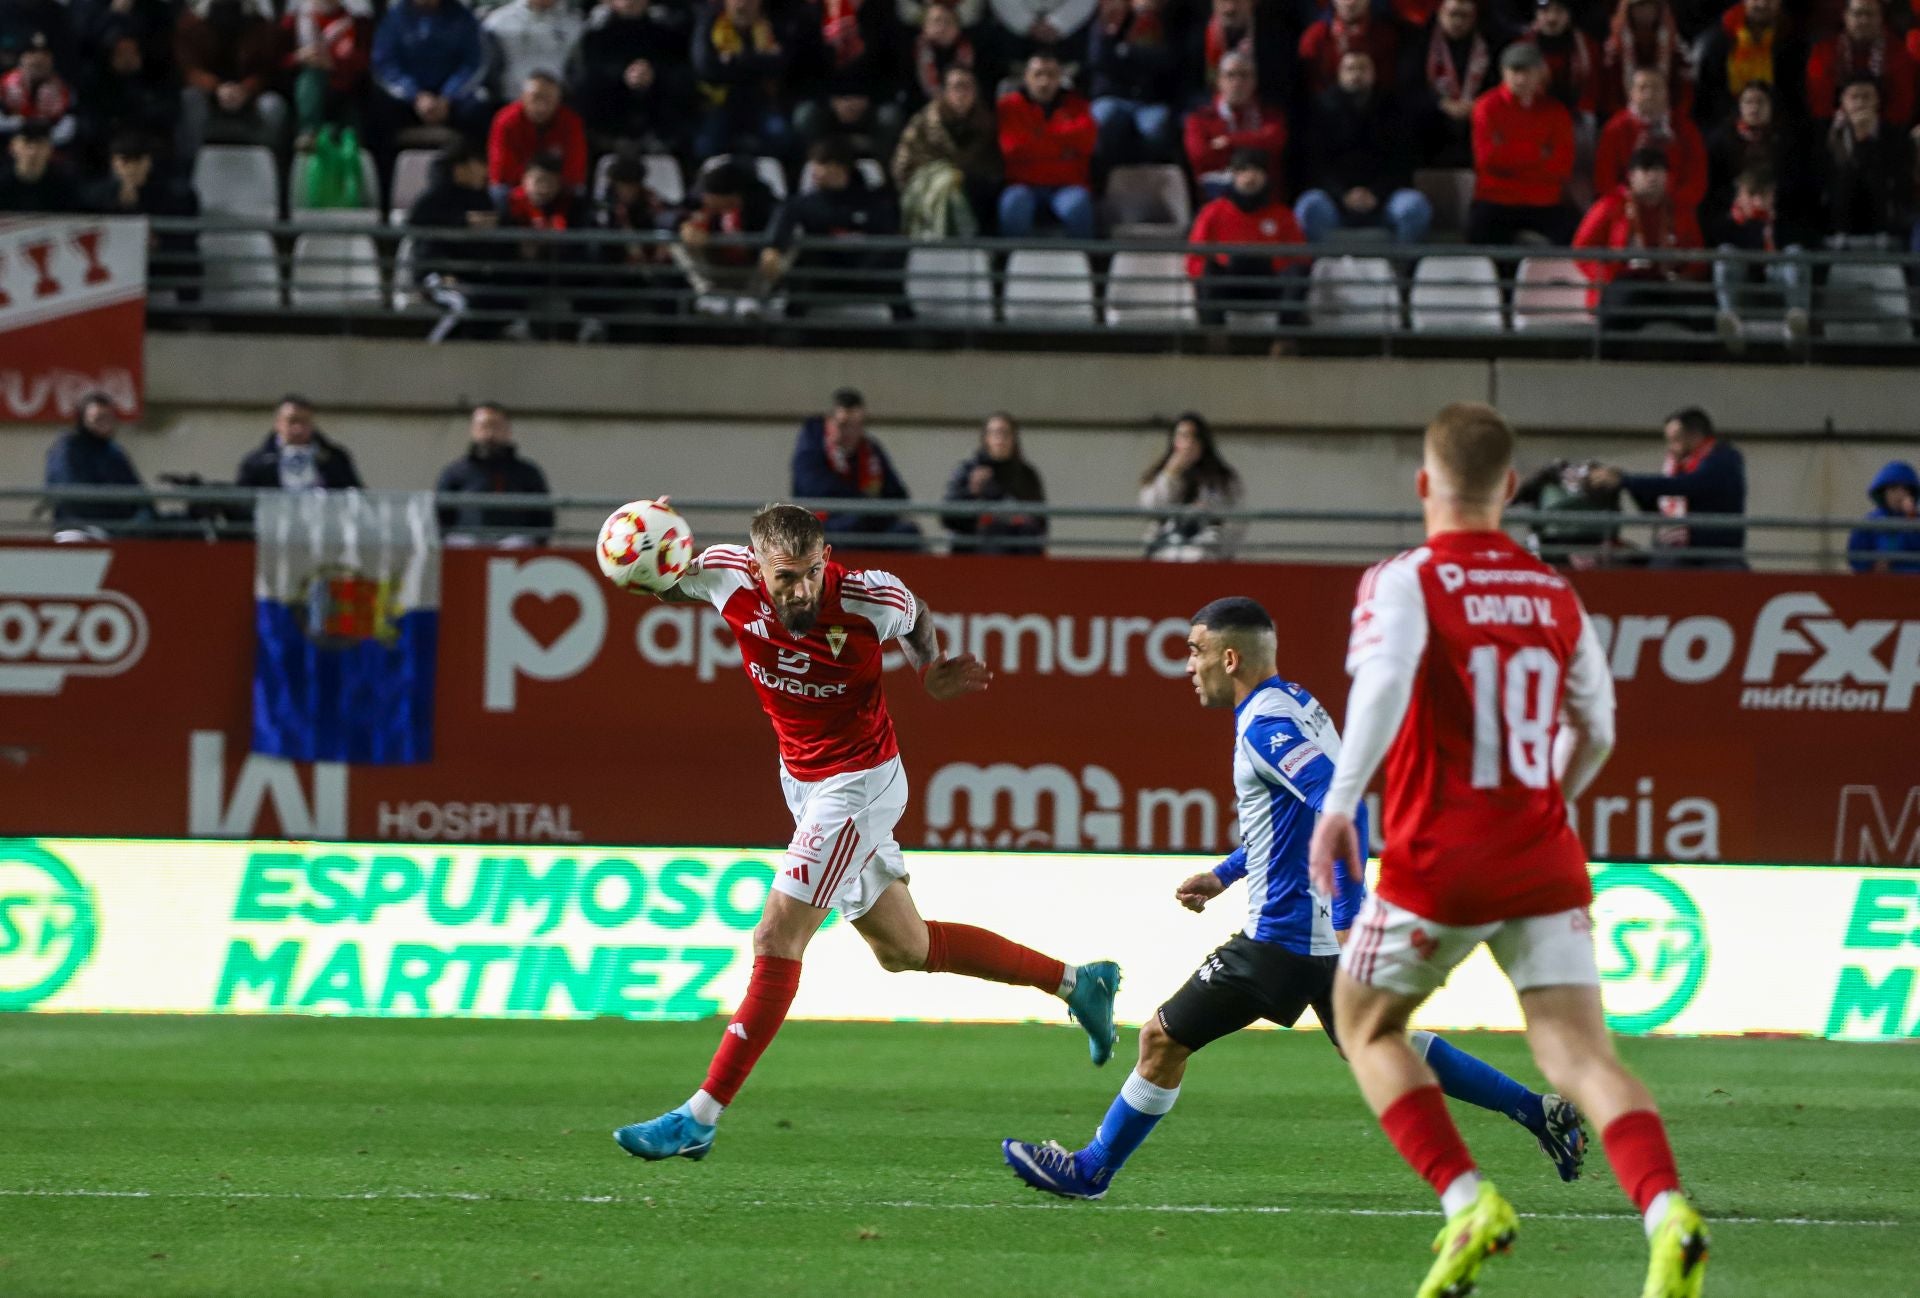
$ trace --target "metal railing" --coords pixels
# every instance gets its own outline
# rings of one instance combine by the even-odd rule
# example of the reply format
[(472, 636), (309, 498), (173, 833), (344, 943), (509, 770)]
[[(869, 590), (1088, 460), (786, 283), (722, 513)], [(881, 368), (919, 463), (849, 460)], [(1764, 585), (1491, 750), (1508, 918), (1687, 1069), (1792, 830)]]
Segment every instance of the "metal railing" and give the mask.
[[(149, 314), (161, 326), (196, 321), (260, 329), (415, 335), (638, 341), (709, 339), (801, 341), (822, 336), (876, 347), (949, 344), (1116, 349), (1367, 351), (1721, 357), (1733, 352), (1779, 359), (1908, 362), (1914, 357), (1920, 256), (1892, 251), (1578, 250), (1578, 261), (1617, 267), (1632, 286), (1603, 295), (1579, 275), (1572, 249), (1343, 242), (1313, 245), (1201, 246), (1143, 239), (918, 242), (900, 238), (802, 239), (778, 278), (760, 272), (761, 240), (718, 236), (696, 251), (666, 232), (416, 230), (379, 223), (376, 213), (308, 215), (292, 223), (156, 220)], [(1244, 259), (1196, 282), (1187, 275), (1188, 254)], [(1293, 278), (1237, 272), (1277, 256), (1303, 259)]]
[[(1057, 557), (1140, 557), (1148, 534), (1169, 519), (1211, 526), (1224, 540), (1211, 557), (1253, 561), (1369, 562), (1418, 543), (1424, 533), (1417, 509), (1246, 509), (1223, 511), (1029, 503), (799, 500), (821, 514), (914, 521), (918, 534), (837, 530), (830, 538), (843, 549), (937, 552), (1043, 553)], [(1658, 515), (1515, 508), (1506, 514), (1507, 529), (1555, 562), (1579, 568), (1649, 565), (1838, 570), (1852, 559), (1884, 559), (1878, 551), (1848, 551), (1851, 533), (1920, 535), (1920, 521), (1761, 515), (1695, 515), (1688, 521), (1698, 528), (1745, 528), (1748, 544), (1738, 549), (1661, 550), (1652, 533), (1674, 521)], [(250, 537), (255, 488), (162, 485), (152, 488), (106, 487), (0, 488), (0, 538), (86, 541), (119, 538), (242, 539)], [(548, 543), (564, 548), (590, 547), (605, 516), (627, 500), (619, 496), (438, 493), (436, 501), (443, 511), (553, 509), (553, 530), (481, 524), (448, 529), (451, 545), (519, 545)], [(675, 499), (674, 507), (688, 517), (702, 543), (738, 538), (762, 500)], [(1044, 518), (1050, 526), (1044, 538), (983, 545), (947, 531), (942, 520), (955, 514), (971, 520)], [(125, 512), (125, 518), (52, 518), (59, 506)]]

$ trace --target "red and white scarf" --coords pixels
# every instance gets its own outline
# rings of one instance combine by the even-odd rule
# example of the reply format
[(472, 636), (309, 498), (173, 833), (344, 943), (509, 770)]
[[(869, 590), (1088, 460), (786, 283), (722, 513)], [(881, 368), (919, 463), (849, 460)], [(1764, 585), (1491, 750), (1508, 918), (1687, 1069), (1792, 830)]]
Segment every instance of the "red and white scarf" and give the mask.
[(1472, 35), (1467, 67), (1463, 75), (1458, 67), (1452, 51), (1452, 44), (1436, 21), (1433, 27), (1426, 63), (1426, 73), (1429, 84), (1441, 99), (1476, 99), (1485, 82), (1490, 66), (1490, 53), (1487, 43), (1476, 30)]
[(1216, 97), (1214, 106), (1217, 113), (1229, 132), (1235, 134), (1257, 130), (1263, 125), (1262, 115), (1257, 102), (1250, 102), (1238, 111), (1229, 105), (1224, 95)]
[(1632, 29), (1628, 16), (1635, 0), (1620, 0), (1612, 21), (1606, 51), (1608, 60), (1619, 65), (1622, 94), (1630, 96), (1633, 73), (1644, 68), (1651, 68), (1669, 80), (1670, 87), (1674, 82), (1676, 70), (1675, 59), (1680, 59), (1680, 69), (1686, 68), (1686, 59), (1671, 6), (1663, 3), (1651, 50), (1642, 50), (1640, 39)]
[(823, 39), (828, 48), (832, 51), (836, 68), (843, 68), (855, 62), (865, 54), (866, 48), (859, 24), (858, 15), (862, 0), (824, 0), (821, 6)]
[(1730, 220), (1736, 225), (1761, 224), (1763, 249), (1768, 252), (1776, 252), (1774, 206), (1770, 201), (1738, 192), (1729, 209)]
[[(1715, 446), (1717, 441), (1709, 436), (1687, 457), (1679, 457), (1670, 452), (1664, 460), (1663, 475), (1670, 477), (1695, 471)], [(1685, 524), (1676, 524), (1656, 529), (1655, 542), (1659, 547), (1676, 548), (1687, 546), (1691, 531)], [(1687, 515), (1687, 502), (1685, 496), (1659, 496), (1656, 502), (1660, 515), (1672, 519), (1684, 519)]]

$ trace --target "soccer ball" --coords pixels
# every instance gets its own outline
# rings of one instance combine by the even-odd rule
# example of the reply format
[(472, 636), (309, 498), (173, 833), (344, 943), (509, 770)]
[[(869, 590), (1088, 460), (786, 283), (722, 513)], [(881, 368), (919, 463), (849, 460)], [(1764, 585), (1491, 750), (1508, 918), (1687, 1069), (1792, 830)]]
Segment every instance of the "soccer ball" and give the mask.
[(656, 593), (667, 591), (688, 571), (693, 555), (693, 541), (689, 525), (678, 513), (651, 500), (638, 500), (618, 508), (601, 527), (594, 551), (602, 573), (618, 587)]

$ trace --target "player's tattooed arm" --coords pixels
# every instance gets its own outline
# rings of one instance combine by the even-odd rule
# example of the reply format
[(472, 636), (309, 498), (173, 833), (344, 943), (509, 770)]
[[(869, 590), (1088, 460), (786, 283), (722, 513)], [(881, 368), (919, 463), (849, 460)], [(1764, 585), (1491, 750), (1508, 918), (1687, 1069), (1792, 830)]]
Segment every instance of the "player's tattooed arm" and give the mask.
[(920, 674), (929, 696), (942, 701), (986, 689), (991, 681), (991, 672), (973, 655), (964, 653), (950, 658), (941, 653), (930, 607), (918, 600), (913, 628), (899, 638), (899, 644), (909, 663)]

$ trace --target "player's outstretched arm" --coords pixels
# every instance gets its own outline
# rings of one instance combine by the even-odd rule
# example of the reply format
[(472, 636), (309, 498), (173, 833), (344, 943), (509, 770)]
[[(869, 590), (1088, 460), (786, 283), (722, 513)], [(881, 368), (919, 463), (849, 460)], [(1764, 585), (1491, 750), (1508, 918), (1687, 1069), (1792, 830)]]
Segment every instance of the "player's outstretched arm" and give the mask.
[(969, 693), (984, 691), (991, 682), (991, 672), (973, 655), (964, 653), (951, 658), (942, 656), (930, 609), (922, 600), (917, 605), (914, 626), (898, 640), (908, 661), (920, 673), (928, 694), (936, 700), (944, 701)]

